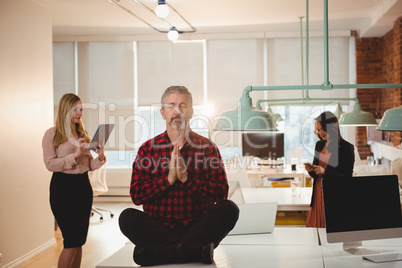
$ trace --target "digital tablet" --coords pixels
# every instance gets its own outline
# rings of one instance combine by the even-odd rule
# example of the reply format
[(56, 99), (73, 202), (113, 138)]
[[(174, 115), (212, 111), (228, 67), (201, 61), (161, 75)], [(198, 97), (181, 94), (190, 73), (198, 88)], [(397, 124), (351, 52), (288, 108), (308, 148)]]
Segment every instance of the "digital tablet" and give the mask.
[(100, 124), (97, 129), (94, 136), (93, 137), (90, 144), (89, 143), (88, 149), (94, 149), (98, 147), (98, 144), (102, 144), (103, 140), (105, 140), (105, 145), (114, 127), (114, 124)]

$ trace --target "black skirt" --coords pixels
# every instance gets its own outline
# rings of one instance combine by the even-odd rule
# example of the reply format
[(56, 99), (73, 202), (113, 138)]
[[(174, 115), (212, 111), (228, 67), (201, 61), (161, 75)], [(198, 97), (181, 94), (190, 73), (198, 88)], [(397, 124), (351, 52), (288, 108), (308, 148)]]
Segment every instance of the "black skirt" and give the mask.
[(64, 248), (72, 248), (79, 247), (85, 244), (87, 236), (93, 199), (93, 194), (87, 172), (80, 174), (70, 174), (55, 172), (54, 171), (50, 185), (50, 203), (53, 214), (61, 230), (64, 241)]

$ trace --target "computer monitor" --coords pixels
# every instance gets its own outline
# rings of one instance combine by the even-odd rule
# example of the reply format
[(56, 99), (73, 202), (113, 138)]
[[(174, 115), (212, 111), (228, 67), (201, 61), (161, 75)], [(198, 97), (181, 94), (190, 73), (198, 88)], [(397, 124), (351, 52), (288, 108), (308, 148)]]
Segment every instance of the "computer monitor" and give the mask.
[(242, 152), (243, 156), (254, 156), (263, 159), (275, 159), (279, 158), (284, 157), (284, 133), (274, 133), (268, 132), (270, 133), (242, 133)]
[(353, 177), (346, 179), (323, 179), (323, 193), (325, 217), (327, 241), (330, 243), (340, 242), (344, 242), (344, 250), (357, 255), (375, 253), (362, 247), (362, 240), (369, 240), (402, 237), (402, 221), (401, 204), (397, 175), (382, 175), (380, 176), (369, 176)]

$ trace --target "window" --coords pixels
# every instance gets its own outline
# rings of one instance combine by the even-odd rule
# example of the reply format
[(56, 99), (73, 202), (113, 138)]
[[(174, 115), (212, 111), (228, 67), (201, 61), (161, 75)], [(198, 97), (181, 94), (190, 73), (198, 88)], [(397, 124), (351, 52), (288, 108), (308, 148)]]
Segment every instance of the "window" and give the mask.
[[(156, 41), (112, 42), (54, 42), (54, 62), (55, 110), (59, 99), (65, 92), (76, 92), (90, 106), (82, 119), (91, 136), (100, 123), (116, 123), (115, 130), (107, 145), (109, 156), (109, 167), (130, 167), (140, 144), (165, 131), (165, 123), (160, 114), (159, 100), (164, 89), (172, 85), (185, 85), (192, 92), (194, 103), (194, 115), (190, 122), (192, 128), (196, 133), (210, 138), (217, 143), (224, 158), (242, 154), (241, 147), (236, 140), (236, 133), (231, 137), (231, 141), (221, 144), (214, 140), (222, 136), (212, 134), (212, 118), (216, 118), (222, 111), (235, 108), (245, 86), (300, 84), (300, 50), (294, 48), (299, 46), (300, 42), (299, 38), (251, 38), (246, 39), (195, 41), (184, 42)], [(272, 106), (273, 111), (280, 113), (285, 120), (278, 125), (281, 132), (285, 133), (285, 156), (294, 147), (303, 147), (304, 151), (303, 157), (311, 161), (315, 143), (317, 139), (314, 133), (314, 124), (312, 119), (324, 110), (325, 106)], [(349, 37), (332, 37), (330, 42), (331, 50), (331, 82), (345, 84), (349, 82), (349, 68)], [(310, 84), (318, 84), (322, 82), (322, 38), (310, 38), (310, 63)], [(259, 99), (280, 99), (289, 97), (294, 91), (256, 91), (251, 93), (254, 103)], [(311, 97), (349, 97), (349, 90), (335, 91), (311, 91)], [(209, 101), (210, 108), (205, 108)]]
[[(135, 138), (135, 151), (146, 141), (162, 133), (166, 130), (166, 122), (162, 117), (160, 113), (160, 106), (155, 105), (153, 106), (145, 106), (139, 107), (139, 114), (138, 118), (139, 120), (135, 122), (136, 135)], [(192, 130), (196, 133), (205, 137), (209, 138), (209, 134), (211, 126), (208, 117), (204, 116), (202, 107), (196, 106), (194, 109), (194, 114), (190, 122), (190, 126)]]

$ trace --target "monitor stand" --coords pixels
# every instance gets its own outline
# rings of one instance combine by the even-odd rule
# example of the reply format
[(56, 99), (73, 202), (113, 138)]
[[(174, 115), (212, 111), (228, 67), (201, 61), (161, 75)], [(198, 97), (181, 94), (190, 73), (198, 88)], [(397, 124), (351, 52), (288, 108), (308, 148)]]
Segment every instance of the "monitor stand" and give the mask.
[(363, 255), (376, 254), (380, 252), (364, 248), (362, 245), (362, 241), (352, 241), (348, 242), (344, 242), (343, 245), (343, 250), (347, 252), (354, 255)]

